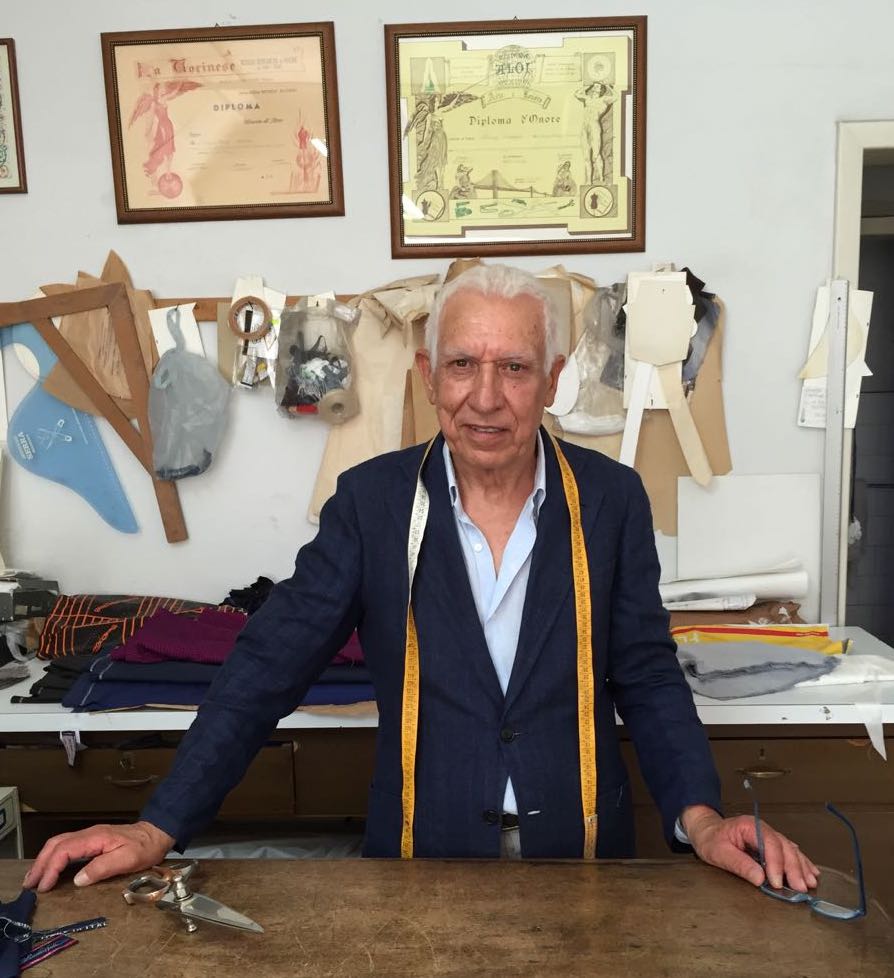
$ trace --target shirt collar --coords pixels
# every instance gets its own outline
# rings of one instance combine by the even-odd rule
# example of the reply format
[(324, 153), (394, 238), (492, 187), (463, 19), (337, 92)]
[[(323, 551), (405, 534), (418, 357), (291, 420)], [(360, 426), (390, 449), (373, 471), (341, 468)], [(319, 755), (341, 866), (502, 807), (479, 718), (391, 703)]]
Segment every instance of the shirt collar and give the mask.
[[(528, 501), (532, 508), (532, 515), (535, 521), (546, 495), (545, 458), (541, 432), (537, 432), (537, 448), (534, 487)], [(445, 467), (452, 507), (458, 516), (466, 516), (461, 500), (452, 459), (446, 440), (442, 448)]]

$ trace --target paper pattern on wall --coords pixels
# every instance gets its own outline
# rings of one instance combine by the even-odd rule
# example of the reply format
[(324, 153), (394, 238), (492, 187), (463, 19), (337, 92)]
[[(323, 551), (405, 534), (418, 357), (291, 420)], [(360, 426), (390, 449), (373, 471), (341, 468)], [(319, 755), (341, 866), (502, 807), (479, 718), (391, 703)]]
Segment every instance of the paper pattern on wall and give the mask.
[[(655, 529), (669, 536), (677, 535), (677, 477), (689, 475), (689, 470), (675, 435), (670, 417), (666, 411), (652, 410), (645, 414), (639, 438), (636, 469), (641, 476), (650, 501)], [(718, 325), (709, 343), (695, 387), (688, 401), (693, 420), (699, 432), (711, 469), (716, 476), (729, 473), (732, 464), (726, 430), (722, 386), (723, 309), (722, 305)], [(621, 434), (598, 436), (574, 435), (558, 431), (559, 436), (572, 443), (599, 451), (614, 459), (619, 458)]]
[(178, 321), (183, 337), (186, 351), (201, 356), (205, 355), (204, 348), (198, 326), (194, 314), (195, 302), (182, 304), (177, 307), (156, 308), (149, 311), (149, 317), (159, 357), (169, 350), (175, 349), (176, 344), (168, 325), (168, 314), (171, 309), (178, 308), (180, 313)]
[[(647, 407), (657, 405), (654, 390), (656, 383), (671, 419), (674, 431), (690, 472), (702, 486), (711, 480), (712, 471), (683, 391), (682, 366), (688, 352), (690, 338), (697, 332), (692, 297), (686, 282), (676, 278), (680, 273), (642, 276), (628, 286), (625, 356), (633, 371), (625, 370), (625, 399), (627, 414), (619, 461), (632, 467), (635, 463), (642, 416)], [(632, 376), (632, 391), (627, 387)]]
[[(825, 428), (827, 407), (828, 341), (828, 329), (831, 306), (831, 288), (828, 284), (818, 288), (814, 309), (807, 361), (799, 374), (799, 379), (803, 380), (798, 412), (798, 425), (804, 427)], [(855, 428), (862, 378), (873, 375), (865, 361), (873, 298), (873, 292), (848, 288), (848, 322), (846, 360), (846, 386), (844, 424), (846, 428)]]
[[(59, 329), (72, 348), (87, 365), (101, 385), (115, 400), (119, 408), (131, 419), (135, 416), (115, 334), (106, 308), (61, 317)], [(110, 252), (99, 279), (84, 272), (78, 272), (76, 285), (58, 284), (42, 286), (42, 292), (49, 295), (118, 282), (125, 285), (147, 374), (150, 376), (158, 359), (148, 312), (156, 305), (150, 291), (134, 289), (126, 267), (116, 252)], [(44, 387), (48, 393), (78, 410), (97, 415), (101, 413), (61, 364), (57, 363), (44, 381)]]
[(361, 315), (353, 336), (353, 352), (356, 369), (355, 380), (361, 413), (343, 424), (331, 427), (315, 484), (308, 515), (310, 522), (317, 523), (323, 505), (334, 492), (338, 476), (347, 469), (377, 455), (400, 448), (403, 423), (403, 407), (407, 372), (413, 364), (414, 346), (406, 342), (402, 331), (392, 329), (382, 335), (381, 320), (361, 303)]
[[(49, 394), (41, 383), (37, 383), (24, 397), (10, 418), (8, 450), (11, 458), (31, 473), (70, 488), (79, 495), (113, 528), (125, 533), (136, 533), (139, 527), (93, 416), (70, 406)], [(29, 323), (0, 329), (0, 343), (4, 348), (14, 344), (24, 344), (37, 359), (42, 377), (50, 375), (58, 359)]]

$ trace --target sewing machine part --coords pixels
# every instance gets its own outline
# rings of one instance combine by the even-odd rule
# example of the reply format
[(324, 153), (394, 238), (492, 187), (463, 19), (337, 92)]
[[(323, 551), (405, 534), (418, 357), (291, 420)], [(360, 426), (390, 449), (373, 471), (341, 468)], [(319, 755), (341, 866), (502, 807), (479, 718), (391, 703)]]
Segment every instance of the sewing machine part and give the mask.
[(263, 928), (256, 922), (214, 899), (199, 893), (193, 893), (186, 883), (198, 865), (195, 859), (186, 862), (154, 867), (148, 872), (132, 880), (123, 892), (123, 897), (129, 904), (150, 903), (161, 909), (180, 914), (185, 920), (187, 932), (191, 933), (197, 930), (197, 920), (241, 930), (263, 933)]

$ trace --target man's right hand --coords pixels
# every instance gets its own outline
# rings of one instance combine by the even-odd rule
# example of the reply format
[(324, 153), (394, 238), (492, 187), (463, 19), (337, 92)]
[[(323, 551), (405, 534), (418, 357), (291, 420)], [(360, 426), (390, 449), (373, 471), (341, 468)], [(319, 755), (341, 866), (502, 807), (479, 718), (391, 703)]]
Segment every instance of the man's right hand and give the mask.
[(52, 888), (67, 865), (74, 860), (91, 859), (74, 877), (75, 886), (85, 886), (113, 876), (144, 870), (161, 862), (174, 844), (175, 839), (149, 822), (140, 821), (130, 825), (98, 825), (77, 832), (58, 835), (48, 840), (23, 880), (23, 886), (44, 892)]

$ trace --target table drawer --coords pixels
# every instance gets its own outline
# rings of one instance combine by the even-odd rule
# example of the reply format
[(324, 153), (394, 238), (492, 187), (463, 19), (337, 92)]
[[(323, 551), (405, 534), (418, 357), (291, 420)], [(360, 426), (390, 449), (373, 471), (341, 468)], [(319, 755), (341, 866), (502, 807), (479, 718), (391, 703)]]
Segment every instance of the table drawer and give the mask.
[[(49, 749), (7, 749), (0, 752), (0, 781), (18, 786), (22, 806), (40, 812), (93, 813), (137, 813), (148, 800), (157, 784), (169, 771), (175, 754), (174, 748), (155, 748), (132, 750), (92, 748), (79, 752), (74, 767), (68, 766), (64, 752), (59, 748)], [(221, 809), (221, 815), (292, 815), (294, 796), (291, 744), (264, 747), (250, 767), (243, 781), (228, 795)]]
[[(742, 781), (747, 775), (756, 786), (761, 802), (769, 804), (823, 804), (827, 801), (856, 804), (894, 805), (894, 764), (885, 761), (872, 747), (868, 738), (806, 738), (802, 739), (745, 738), (711, 741), (711, 748), (721, 781), (723, 802), (728, 805), (743, 806), (751, 801)], [(648, 804), (649, 796), (639, 771), (632, 745), (627, 741), (622, 748), (631, 778), (633, 799), (636, 804)], [(894, 757), (894, 737), (885, 741), (888, 755)]]
[[(728, 804), (747, 804), (751, 799), (742, 780), (748, 776), (755, 786), (762, 803), (824, 804), (827, 800), (848, 804), (894, 804), (894, 767), (876, 752), (867, 738), (817, 738), (813, 739), (713, 740), (711, 746), (721, 780), (723, 800)], [(894, 737), (886, 742), (887, 752), (894, 752)]]

